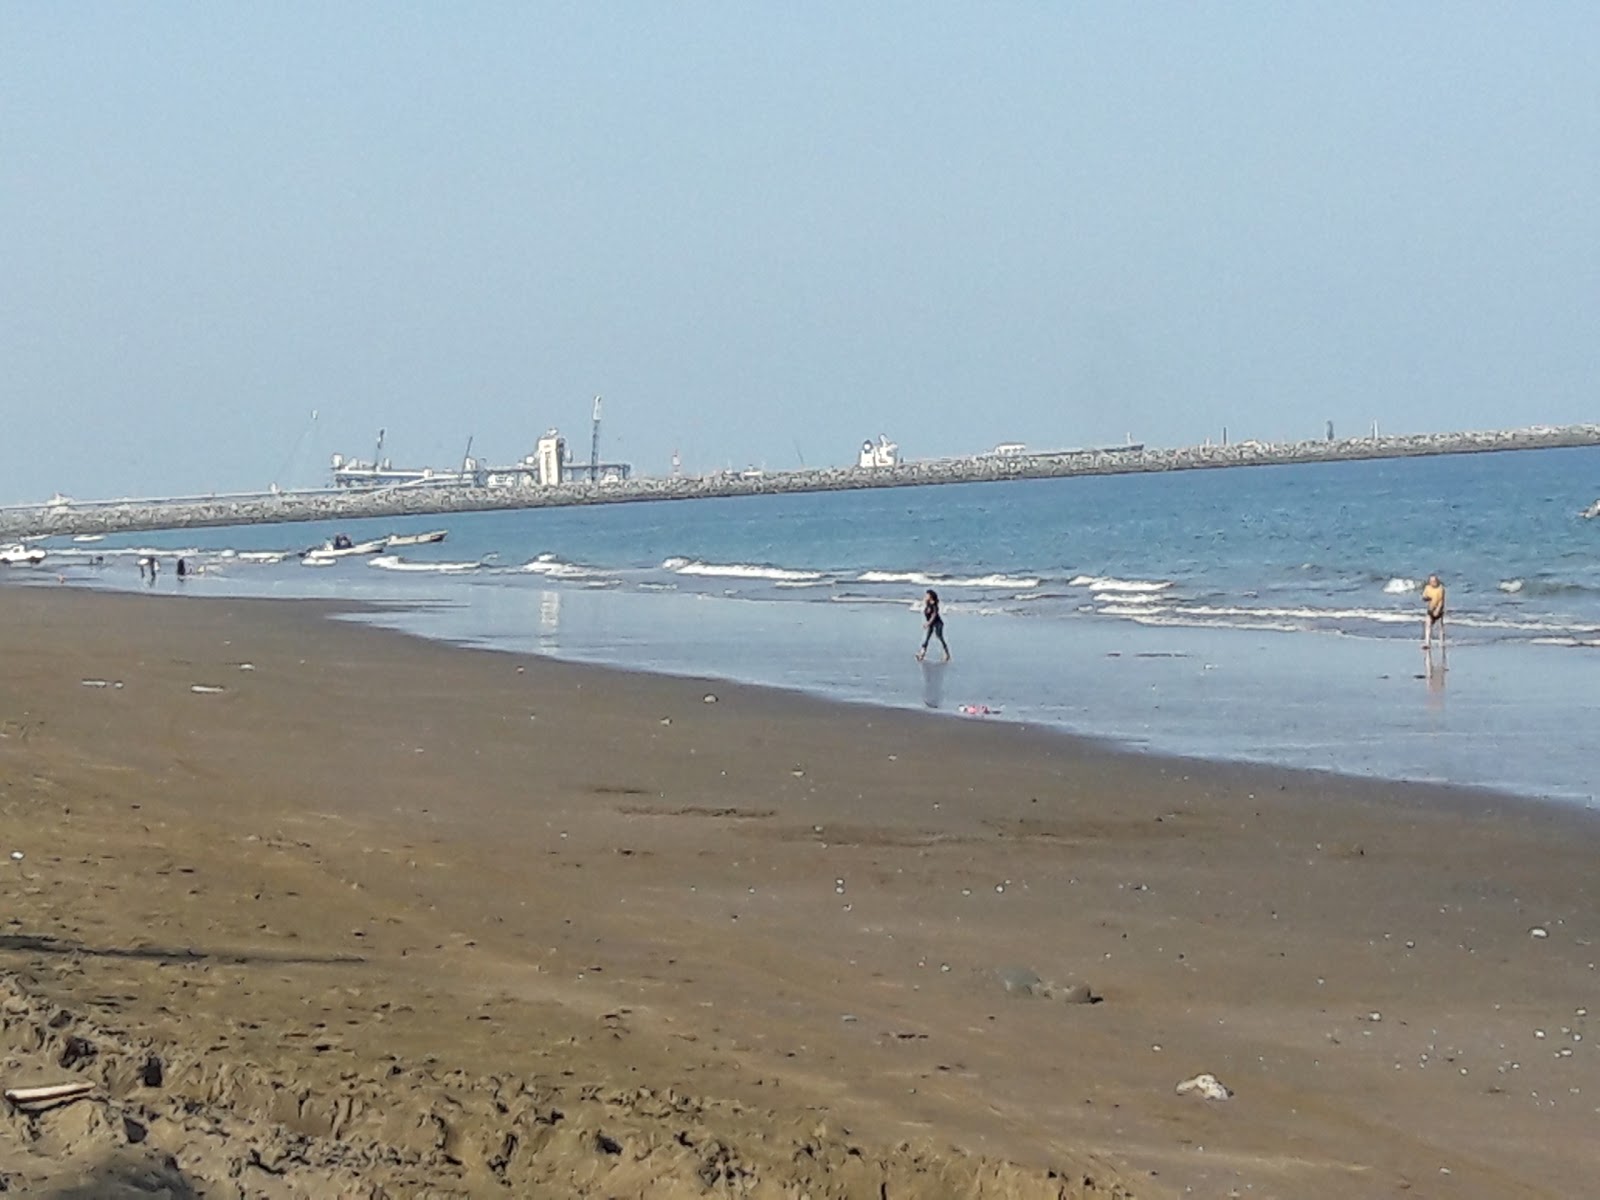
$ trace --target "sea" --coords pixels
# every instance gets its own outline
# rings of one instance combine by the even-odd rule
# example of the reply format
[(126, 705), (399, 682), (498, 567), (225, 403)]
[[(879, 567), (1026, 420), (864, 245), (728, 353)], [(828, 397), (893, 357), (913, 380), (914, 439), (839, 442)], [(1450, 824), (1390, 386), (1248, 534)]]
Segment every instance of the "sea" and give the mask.
[[(389, 520), (255, 526), (45, 541), (48, 558), (30, 577), (75, 586), (219, 596), (342, 598), (372, 603), (352, 618), (461, 644), (641, 670), (787, 688), (864, 705), (931, 710), (957, 720), (1027, 722), (1159, 753), (1499, 789), (1566, 804), (1595, 806), (1600, 775), (1600, 525), (1579, 515), (1600, 493), (1600, 448), (1573, 449), (666, 502), (640, 502)], [(343, 533), (355, 540), (446, 528), (444, 542), (311, 565), (299, 553)], [(1446, 649), (1423, 654), (1420, 584), (1436, 571), (1449, 590)], [(939, 591), (953, 660), (917, 662), (923, 591)], [(164, 569), (152, 584), (139, 575), (138, 559), (158, 555)]]

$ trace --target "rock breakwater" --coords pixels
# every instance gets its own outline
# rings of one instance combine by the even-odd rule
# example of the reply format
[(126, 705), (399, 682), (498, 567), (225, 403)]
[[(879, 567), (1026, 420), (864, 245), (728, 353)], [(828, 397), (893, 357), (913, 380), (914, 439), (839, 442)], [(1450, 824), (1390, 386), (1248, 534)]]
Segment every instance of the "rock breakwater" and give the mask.
[(1600, 445), (1600, 425), (1587, 425), (1286, 443), (1245, 442), (1170, 449), (1063, 451), (1003, 457), (995, 455), (916, 461), (885, 469), (837, 468), (658, 479), (644, 478), (610, 484), (573, 484), (544, 488), (441, 487), (270, 493), (173, 500), (62, 501), (0, 509), (0, 539), (253, 524), (411, 516), (587, 504), (636, 502), (980, 482), (1494, 452)]

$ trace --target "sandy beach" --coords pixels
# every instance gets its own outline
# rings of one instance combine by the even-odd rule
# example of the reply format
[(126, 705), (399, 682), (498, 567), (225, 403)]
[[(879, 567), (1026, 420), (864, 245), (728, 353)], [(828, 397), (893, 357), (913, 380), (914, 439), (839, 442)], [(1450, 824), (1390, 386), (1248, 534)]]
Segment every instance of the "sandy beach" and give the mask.
[[(1596, 1001), (1595, 823), (1592, 814), (1481, 793), (1130, 754), (1042, 730), (826, 703), (793, 694), (460, 649), (336, 620), (318, 603), (175, 599), (11, 586), (0, 590), (0, 1086), (90, 1081), (91, 1094), (42, 1113), (0, 1107), (0, 1191), (50, 1197), (629, 1196), (886, 1197), (1575, 1197), (1593, 1189), (1600, 1067), (1586, 1009)], [(1233, 1093), (1222, 1101), (1175, 1089), (1208, 1072)]]

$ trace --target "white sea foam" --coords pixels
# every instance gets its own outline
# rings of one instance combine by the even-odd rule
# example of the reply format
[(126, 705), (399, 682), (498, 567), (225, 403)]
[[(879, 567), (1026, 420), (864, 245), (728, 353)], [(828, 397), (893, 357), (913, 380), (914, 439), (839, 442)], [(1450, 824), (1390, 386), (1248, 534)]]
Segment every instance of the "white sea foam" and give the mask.
[(300, 559), (300, 565), (308, 567), (331, 567), (337, 564), (338, 559), (326, 557), (320, 557), (313, 555), (308, 555)]
[(1524, 586), (1523, 579), (1519, 579), (1501, 580), (1497, 586), (1500, 591), (1510, 594), (1515, 594), (1522, 591)]
[(935, 582), (934, 577), (918, 572), (897, 572), (874, 570), (868, 570), (855, 577), (857, 582), (868, 583), (891, 584), (901, 583), (927, 586)]
[(287, 551), (236, 552), (231, 550), (221, 552), (220, 557), (233, 557), (242, 562), (261, 564), (275, 564), (284, 561), (289, 555)]
[(1012, 576), (996, 573), (967, 577), (932, 575), (919, 572), (897, 572), (870, 570), (856, 576), (856, 582), (883, 584), (911, 584), (924, 587), (951, 588), (1025, 589), (1038, 587), (1042, 581), (1039, 577), (1027, 576)]
[(1376, 610), (1341, 608), (1289, 607), (1257, 607), (1198, 605), (1187, 605), (1181, 610), (1187, 614), (1206, 617), (1241, 617), (1253, 619), (1272, 618), (1299, 620), (1319, 620), (1368, 621), (1387, 624), (1410, 623), (1413, 619), (1412, 615), (1391, 610)]
[(1418, 591), (1421, 585), (1417, 580), (1401, 577), (1396, 577), (1389, 580), (1382, 589), (1385, 594), (1399, 595), (1412, 593)]
[(1149, 593), (1163, 591), (1173, 586), (1172, 581), (1126, 580), (1111, 577), (1100, 577), (1080, 574), (1069, 581), (1069, 586), (1086, 587), (1093, 592), (1108, 591), (1126, 593)]
[(1010, 576), (1003, 574), (991, 574), (969, 578), (956, 578), (942, 581), (942, 586), (951, 587), (993, 588), (997, 589), (1034, 588), (1039, 586), (1042, 581), (1039, 577), (1019, 576)]
[(520, 568), (521, 572), (536, 574), (552, 578), (579, 579), (589, 579), (604, 573), (595, 569), (563, 561), (551, 554), (545, 553), (526, 563)]
[(481, 564), (474, 562), (418, 562), (408, 561), (397, 555), (380, 555), (369, 560), (369, 566), (379, 569), (406, 572), (456, 574), (477, 570)]
[(1094, 598), (1099, 603), (1107, 605), (1123, 604), (1128, 605), (1151, 605), (1159, 603), (1162, 598), (1159, 592), (1130, 592), (1103, 590), (1095, 593)]
[(1157, 614), (1175, 611), (1167, 606), (1158, 607), (1142, 604), (1134, 605), (1114, 602), (1104, 604), (1095, 611), (1101, 615), (1132, 617), (1149, 617)]
[[(1380, 609), (1297, 606), (1286, 607), (1189, 604), (1150, 604), (1145, 597), (1097, 595), (1098, 608), (1091, 609), (1099, 615), (1126, 617), (1147, 624), (1213, 625), (1234, 628), (1303, 631), (1309, 623), (1335, 622), (1346, 623), (1358, 622), (1390, 626), (1408, 625), (1418, 618), (1410, 612)], [(1573, 638), (1600, 634), (1600, 626), (1571, 624), (1537, 619), (1514, 619), (1486, 614), (1456, 613), (1449, 618), (1454, 626), (1493, 633), (1512, 634), (1531, 633)]]
[(662, 564), (663, 568), (681, 575), (705, 577), (766, 580), (799, 582), (816, 581), (825, 578), (821, 572), (791, 569), (767, 565), (735, 563), (729, 564), (708, 563), (699, 561), (669, 558)]
[(1165, 609), (1153, 613), (1147, 610), (1140, 610), (1127, 614), (1132, 621), (1140, 625), (1170, 627), (1214, 627), (1223, 623), (1228, 629), (1293, 633), (1302, 631), (1302, 627), (1290, 622), (1266, 620), (1233, 620), (1221, 623), (1202, 618), (1197, 619), (1183, 609)]

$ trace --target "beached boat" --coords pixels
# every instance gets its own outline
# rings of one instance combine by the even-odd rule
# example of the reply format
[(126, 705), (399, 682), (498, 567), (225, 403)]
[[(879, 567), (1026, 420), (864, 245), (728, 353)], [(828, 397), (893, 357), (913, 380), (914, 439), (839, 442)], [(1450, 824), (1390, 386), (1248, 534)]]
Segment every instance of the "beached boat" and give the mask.
[(45, 550), (35, 547), (28, 547), (21, 543), (0, 546), (0, 565), (35, 565), (43, 561), (46, 555)]
[(447, 536), (447, 530), (438, 530), (417, 534), (391, 535), (384, 540), (386, 548), (394, 548), (438, 543), (444, 541)]

